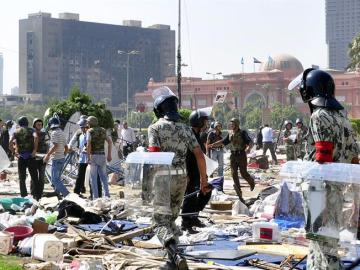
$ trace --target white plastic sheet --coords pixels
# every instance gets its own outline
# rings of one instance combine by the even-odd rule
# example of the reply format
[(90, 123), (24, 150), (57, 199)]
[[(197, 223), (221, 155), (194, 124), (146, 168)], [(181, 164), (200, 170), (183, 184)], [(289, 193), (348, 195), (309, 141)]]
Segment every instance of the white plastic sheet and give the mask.
[(0, 145), (0, 171), (2, 171), (10, 166), (11, 163), (6, 153), (2, 147)]

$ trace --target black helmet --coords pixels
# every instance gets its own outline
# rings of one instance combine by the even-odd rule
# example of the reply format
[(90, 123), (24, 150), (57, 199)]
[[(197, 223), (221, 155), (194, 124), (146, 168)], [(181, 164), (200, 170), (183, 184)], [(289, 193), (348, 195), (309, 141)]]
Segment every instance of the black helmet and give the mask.
[(35, 129), (35, 125), (38, 121), (39, 122), (43, 123), (43, 120), (40, 118), (35, 118), (33, 121), (33, 126)]
[(5, 123), (6, 128), (11, 128), (13, 126), (14, 122), (11, 120), (7, 120)]
[(29, 121), (28, 121), (27, 117), (23, 116), (20, 116), (18, 119), (18, 123), (20, 127), (27, 127), (29, 125)]
[(207, 113), (203, 110), (199, 109), (199, 110), (192, 111), (192, 112), (189, 117), (189, 121), (191, 126), (194, 127), (203, 128), (205, 124), (205, 121), (209, 119), (209, 114)]
[(178, 112), (178, 99), (175, 94), (171, 91), (171, 89), (166, 86), (161, 86), (163, 87), (158, 88), (153, 91), (152, 95), (154, 99), (154, 106), (153, 110), (157, 118), (161, 118), (163, 117), (168, 120), (176, 122), (180, 119), (180, 115)]
[(59, 118), (55, 117), (51, 117), (48, 122), (48, 128), (51, 129), (60, 127), (60, 122)]
[(335, 99), (335, 84), (333, 79), (330, 74), (324, 71), (311, 68), (304, 70), (302, 80), (300, 86), (300, 93), (304, 102), (306, 103), (309, 102), (313, 105), (317, 107), (325, 107), (330, 109), (339, 110), (344, 109), (342, 105)]

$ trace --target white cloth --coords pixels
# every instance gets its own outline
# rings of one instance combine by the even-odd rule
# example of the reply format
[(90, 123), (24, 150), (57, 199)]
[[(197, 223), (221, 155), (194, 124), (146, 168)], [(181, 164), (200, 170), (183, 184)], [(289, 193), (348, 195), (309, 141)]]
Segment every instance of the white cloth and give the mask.
[(264, 127), (261, 132), (262, 132), (262, 138), (263, 136), (262, 142), (273, 142), (273, 132), (272, 128), (268, 127)]
[(135, 134), (134, 130), (132, 128), (129, 127), (125, 129), (124, 127), (121, 131), (121, 133), (122, 145), (125, 146), (128, 144), (126, 143), (134, 143), (136, 141)]

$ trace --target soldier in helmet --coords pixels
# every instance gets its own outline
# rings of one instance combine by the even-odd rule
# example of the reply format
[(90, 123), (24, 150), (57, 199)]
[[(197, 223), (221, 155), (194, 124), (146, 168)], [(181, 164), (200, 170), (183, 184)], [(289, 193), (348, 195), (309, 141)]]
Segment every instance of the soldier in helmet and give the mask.
[(43, 161), (43, 156), (47, 153), (49, 146), (49, 136), (47, 132), (43, 129), (43, 120), (39, 118), (35, 118), (33, 121), (33, 127), (38, 139), (37, 156), (36, 154), (35, 159), (36, 169), (39, 181), (38, 197), (41, 198), (43, 192), (45, 180), (45, 171), (46, 165)]
[(285, 129), (283, 132), (283, 140), (285, 144), (286, 156), (287, 161), (294, 160), (296, 160), (295, 145), (295, 138), (292, 137), (292, 132), (291, 132), (293, 125), (291, 121), (290, 120), (286, 120), (284, 123)]
[(296, 149), (297, 158), (303, 159), (305, 155), (306, 139), (306, 138), (308, 134), (308, 130), (306, 126), (303, 123), (302, 119), (298, 118), (296, 120), (296, 124), (297, 130), (295, 147)]
[(29, 127), (29, 121), (25, 116), (21, 116), (18, 120), (18, 127), (15, 131), (10, 140), (10, 149), (14, 156), (18, 157), (18, 169), (20, 189), (21, 197), (27, 196), (28, 194), (25, 181), (26, 181), (26, 168), (29, 172), (31, 177), (31, 194), (35, 199), (39, 199), (40, 193), (40, 189), (39, 180), (36, 172), (35, 165), (35, 153), (36, 155), (38, 141), (36, 135), (33, 131), (33, 129)]
[(231, 172), (234, 183), (234, 188), (241, 202), (245, 202), (243, 198), (238, 174), (239, 169), (242, 177), (247, 181), (250, 186), (251, 192), (255, 186), (255, 182), (253, 178), (247, 171), (247, 153), (249, 153), (253, 145), (253, 141), (245, 130), (240, 129), (240, 121), (236, 118), (232, 118), (230, 121), (230, 131), (228, 135), (222, 140), (218, 142), (211, 144), (209, 148), (214, 148), (218, 147), (222, 145), (226, 145), (230, 144), (230, 148), (231, 152), (230, 159)]
[(164, 87), (154, 90), (153, 94), (154, 100), (154, 113), (159, 120), (148, 128), (149, 148), (149, 152), (174, 152), (175, 156), (172, 162), (171, 171), (170, 196), (171, 200), (170, 205), (172, 215), (167, 215), (155, 212), (153, 216), (154, 223), (157, 225), (155, 230), (161, 242), (167, 250), (170, 259), (169, 268), (174, 269), (188, 269), (186, 260), (180, 256), (177, 247), (178, 236), (180, 232), (176, 226), (175, 221), (178, 216), (186, 188), (187, 179), (186, 168), (186, 155), (188, 149), (194, 153), (200, 174), (200, 189), (203, 194), (207, 194), (210, 190), (207, 181), (205, 160), (204, 155), (193, 133), (189, 127), (184, 124), (179, 122), (180, 118), (178, 111), (178, 99), (169, 88)]
[[(104, 192), (105, 197), (110, 197), (108, 182), (106, 171), (106, 161), (110, 162), (112, 159), (111, 155), (112, 143), (111, 138), (106, 134), (106, 130), (98, 125), (98, 119), (94, 116), (89, 116), (87, 120), (89, 127), (86, 134), (87, 146), (87, 152), (89, 160), (90, 168), (90, 175), (92, 191), (92, 195), (93, 199), (98, 199), (98, 191), (97, 176), (99, 175), (102, 185)], [(108, 144), (108, 148), (107, 157), (105, 157), (105, 140)]]
[[(209, 200), (211, 196), (211, 192), (204, 194), (201, 192), (196, 196), (192, 196), (184, 199), (182, 210), (183, 217), (182, 218), (182, 225), (181, 223), (182, 230), (186, 230), (191, 233), (196, 233), (197, 231), (193, 230), (193, 227), (205, 227), (205, 225), (200, 221), (198, 217), (194, 216), (187, 216), (183, 214), (198, 213), (204, 209)], [(187, 184), (185, 195), (191, 194), (200, 189), (200, 174), (199, 170), (194, 153), (189, 150), (188, 149), (186, 157), (186, 167), (187, 173), (189, 180)], [(207, 128), (207, 122), (210, 115), (205, 111), (200, 109), (192, 112), (189, 117), (189, 120), (192, 131), (196, 139), (199, 144), (201, 149), (204, 154), (206, 153), (206, 149), (200, 138), (202, 131)]]
[(69, 193), (69, 192), (63, 183), (61, 179), (61, 175), (65, 161), (65, 154), (69, 151), (66, 143), (66, 139), (65, 135), (63, 131), (60, 127), (61, 126), (60, 119), (55, 115), (49, 119), (48, 124), (48, 128), (50, 131), (50, 147), (44, 158), (44, 164), (51, 160), (51, 181), (54, 188), (56, 192), (60, 195), (60, 194), (65, 198)]
[[(353, 163), (358, 164), (359, 149), (356, 143), (351, 125), (342, 111), (344, 107), (335, 99), (335, 84), (331, 75), (324, 71), (310, 68), (303, 72), (300, 88), (300, 93), (304, 102), (308, 103), (311, 114), (309, 126), (309, 133), (308, 142), (310, 146), (309, 150), (306, 154), (305, 159), (311, 161), (315, 161), (320, 163), (327, 162)], [(309, 253), (307, 259), (307, 269), (341, 269), (339, 256), (329, 255), (328, 250), (321, 241), (310, 241), (309, 248)], [(339, 218), (343, 215), (341, 204), (337, 203), (344, 200), (343, 196), (344, 188), (336, 183), (326, 183), (326, 193), (327, 207), (324, 214), (329, 222), (333, 224), (337, 227)], [(338, 245), (338, 240), (328, 240), (327, 247), (336, 249)], [(305, 211), (309, 213), (309, 207), (306, 200), (307, 190), (304, 191), (305, 203)], [(307, 225), (306, 229), (309, 229)]]

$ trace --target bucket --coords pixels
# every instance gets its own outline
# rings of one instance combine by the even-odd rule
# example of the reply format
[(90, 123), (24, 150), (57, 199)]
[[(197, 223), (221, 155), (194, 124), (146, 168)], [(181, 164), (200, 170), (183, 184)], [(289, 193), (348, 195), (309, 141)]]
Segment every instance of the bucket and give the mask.
[(14, 233), (10, 232), (2, 231), (0, 231), (0, 254), (6, 255), (10, 253), (12, 250), (13, 243), (14, 237)]
[(31, 254), (32, 258), (44, 261), (49, 261), (58, 262), (62, 260), (63, 256), (63, 244), (61, 240), (60, 240), (52, 234), (37, 234), (33, 237)]
[(14, 235), (14, 242), (18, 242), (18, 241), (26, 238), (31, 236), (33, 232), (33, 230), (31, 227), (23, 225), (17, 225), (19, 226), (14, 226), (6, 228), (4, 231), (13, 233)]

